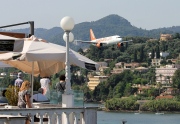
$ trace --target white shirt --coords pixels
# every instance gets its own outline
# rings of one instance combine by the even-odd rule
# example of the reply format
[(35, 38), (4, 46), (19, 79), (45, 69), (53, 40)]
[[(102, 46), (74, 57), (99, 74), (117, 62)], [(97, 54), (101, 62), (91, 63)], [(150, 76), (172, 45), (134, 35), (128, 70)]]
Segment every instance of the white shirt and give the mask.
[(48, 98), (50, 99), (50, 91), (49, 87), (50, 83), (51, 82), (49, 78), (43, 78), (41, 79), (40, 80), (41, 87), (43, 90), (43, 95), (44, 95)]
[(41, 80), (40, 78), (41, 88), (47, 88), (45, 89), (49, 90), (50, 81), (49, 78), (42, 78)]

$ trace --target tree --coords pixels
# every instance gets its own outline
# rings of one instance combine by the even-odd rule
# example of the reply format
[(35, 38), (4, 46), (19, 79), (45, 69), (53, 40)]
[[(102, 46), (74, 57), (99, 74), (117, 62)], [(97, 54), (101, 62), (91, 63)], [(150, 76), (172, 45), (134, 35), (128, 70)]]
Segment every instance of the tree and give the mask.
[(176, 71), (173, 76), (172, 79), (173, 83), (173, 87), (180, 89), (180, 77), (179, 79), (180, 75), (180, 70), (176, 70)]
[(126, 85), (126, 86), (124, 90), (124, 96), (130, 96), (132, 93), (132, 88), (130, 83), (129, 83), (127, 84)]
[(161, 80), (161, 85), (162, 83), (162, 76), (164, 75), (160, 74), (159, 75), (159, 76)]
[(156, 51), (156, 58), (160, 58), (160, 53), (159, 46), (157, 46)]
[(179, 33), (175, 33), (174, 38), (175, 39), (179, 39), (180, 38), (180, 34)]
[(128, 42), (124, 43), (127, 45), (125, 45), (126, 47), (126, 51), (128, 47)]
[(108, 68), (103, 71), (104, 75), (110, 75), (111, 71), (111, 70), (112, 69)]
[(160, 74), (159, 75), (159, 76), (161, 80), (161, 81), (157, 83), (158, 88), (159, 92), (159, 96), (160, 94), (160, 89), (162, 85), (162, 76), (164, 75)]
[(134, 62), (137, 62), (137, 50), (135, 48), (134, 53)]
[(83, 49), (81, 47), (77, 52), (81, 54), (84, 54)]
[(170, 76), (167, 76), (168, 82), (169, 86), (170, 84)]
[(155, 55), (154, 49), (152, 49), (151, 52), (151, 59), (154, 59)]
[(140, 54), (140, 62), (142, 62), (144, 57), (143, 45), (142, 47), (141, 45)]

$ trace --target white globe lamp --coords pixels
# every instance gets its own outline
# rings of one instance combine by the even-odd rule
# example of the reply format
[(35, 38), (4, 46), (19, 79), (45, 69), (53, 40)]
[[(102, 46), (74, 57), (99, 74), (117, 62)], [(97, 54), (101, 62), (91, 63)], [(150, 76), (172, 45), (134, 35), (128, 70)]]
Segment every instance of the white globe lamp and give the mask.
[[(69, 35), (69, 42), (70, 42), (74, 41), (74, 37), (73, 33), (70, 32)], [(63, 38), (66, 43), (67, 41), (67, 35), (68, 34), (64, 33)]]
[(73, 18), (72, 18), (68, 16), (67, 16), (63, 18), (60, 23), (61, 28), (65, 31), (71, 31), (74, 27), (74, 22)]

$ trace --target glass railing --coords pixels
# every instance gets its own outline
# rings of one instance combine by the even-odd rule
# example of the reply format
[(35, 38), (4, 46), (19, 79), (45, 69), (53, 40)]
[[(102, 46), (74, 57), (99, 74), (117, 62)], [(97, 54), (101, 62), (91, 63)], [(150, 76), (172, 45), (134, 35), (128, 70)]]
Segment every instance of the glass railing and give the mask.
[(73, 91), (74, 95), (74, 107), (84, 107), (84, 95), (83, 91), (77, 90), (75, 90)]
[[(83, 107), (84, 105), (84, 95), (83, 91), (78, 90), (74, 90), (73, 92), (74, 96), (74, 107)], [(60, 92), (55, 91), (57, 90), (51, 90), (50, 93), (50, 104), (62, 104), (62, 93)]]
[[(73, 90), (74, 100), (74, 107), (84, 107), (84, 95), (83, 91), (79, 90)], [(62, 102), (62, 93), (61, 92), (57, 92), (55, 89), (51, 89), (50, 92), (50, 104), (60, 104), (61, 106)], [(6, 88), (0, 87), (0, 97), (1, 95), (3, 90), (6, 89), (8, 88)], [(38, 93), (38, 91), (34, 91), (34, 94)]]

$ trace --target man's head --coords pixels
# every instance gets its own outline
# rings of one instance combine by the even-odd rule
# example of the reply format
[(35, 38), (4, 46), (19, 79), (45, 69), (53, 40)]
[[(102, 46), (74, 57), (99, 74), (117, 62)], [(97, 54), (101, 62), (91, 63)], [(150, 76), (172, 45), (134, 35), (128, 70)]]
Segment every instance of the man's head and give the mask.
[(3, 90), (2, 92), (2, 96), (5, 97), (5, 94), (7, 90)]
[(61, 75), (59, 78), (59, 80), (65, 81), (66, 78), (65, 75)]
[(38, 90), (38, 94), (39, 93), (43, 94), (43, 88), (39, 88)]
[(22, 78), (22, 72), (18, 72), (18, 73), (17, 77), (20, 78)]

